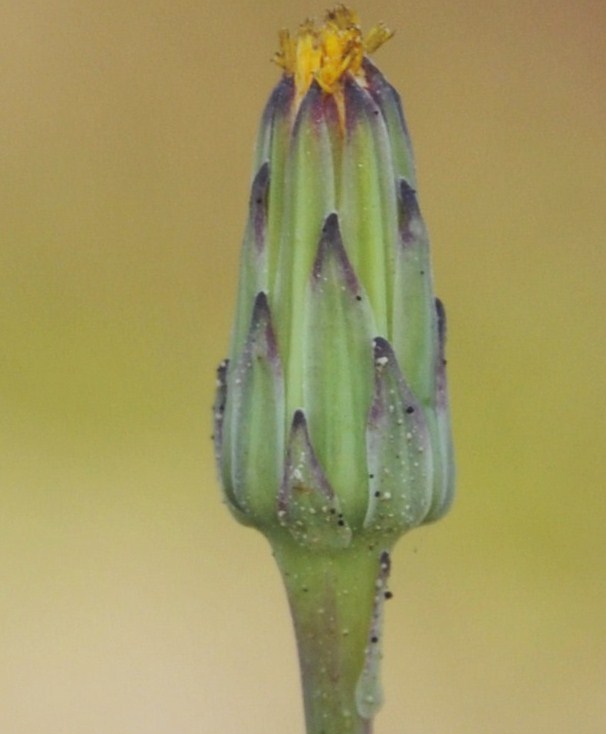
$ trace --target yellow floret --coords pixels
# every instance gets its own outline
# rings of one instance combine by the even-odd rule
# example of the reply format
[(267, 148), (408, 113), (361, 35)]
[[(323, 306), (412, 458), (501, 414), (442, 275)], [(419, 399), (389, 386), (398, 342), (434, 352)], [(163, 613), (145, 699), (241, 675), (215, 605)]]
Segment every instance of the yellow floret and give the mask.
[(339, 94), (341, 90), (342, 80), (346, 72), (360, 78), (362, 61), (365, 54), (373, 52), (394, 34), (381, 24), (371, 29), (365, 38), (362, 33), (357, 15), (342, 4), (326, 13), (323, 24), (318, 25), (313, 21), (309, 20), (302, 24), (294, 37), (286, 30), (279, 32), (280, 49), (274, 57), (274, 61), (283, 68), (284, 73), (294, 77), (298, 97), (300, 98), (307, 92), (314, 79), (327, 94)]

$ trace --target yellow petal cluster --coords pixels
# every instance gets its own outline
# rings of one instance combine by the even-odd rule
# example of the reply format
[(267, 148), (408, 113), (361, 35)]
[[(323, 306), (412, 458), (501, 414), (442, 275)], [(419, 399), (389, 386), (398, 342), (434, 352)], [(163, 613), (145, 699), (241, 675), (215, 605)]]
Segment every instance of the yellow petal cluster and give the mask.
[(280, 49), (274, 56), (274, 61), (283, 69), (285, 74), (294, 76), (298, 98), (304, 96), (314, 79), (327, 94), (339, 94), (344, 74), (349, 73), (357, 77), (361, 76), (362, 61), (365, 55), (373, 52), (394, 34), (382, 24), (374, 26), (365, 37), (361, 30), (357, 14), (342, 4), (326, 12), (324, 20), (320, 25), (310, 19), (302, 24), (293, 36), (288, 30), (282, 30), (279, 37)]

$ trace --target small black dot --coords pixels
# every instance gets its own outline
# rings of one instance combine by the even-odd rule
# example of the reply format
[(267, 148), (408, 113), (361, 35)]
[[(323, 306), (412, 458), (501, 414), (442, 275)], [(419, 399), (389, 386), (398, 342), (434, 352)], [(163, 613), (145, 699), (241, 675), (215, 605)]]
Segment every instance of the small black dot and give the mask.
[(381, 492), (379, 491), (375, 491), (374, 496), (378, 498), (379, 497), (381, 496)]
[(357, 295), (356, 298), (357, 301), (361, 301), (362, 299), (363, 298), (359, 295)]
[(335, 513), (336, 515), (336, 509), (334, 508), (330, 508), (329, 512), (334, 515)]
[(386, 599), (390, 599), (393, 597), (393, 593), (390, 591), (386, 591), (384, 594), (384, 598)]
[(338, 519), (338, 525), (342, 527), (346, 524), (345, 523), (344, 520), (340, 519), (339, 521)]
[(408, 406), (406, 409), (406, 413), (409, 414), (410, 414), (414, 413), (414, 409), (415, 410), (413, 406)]
[(420, 272), (420, 275), (424, 275), (425, 273), (424, 269), (423, 271), (422, 269)]
[(368, 475), (370, 479), (373, 479), (374, 478), (374, 474), (370, 474)]
[(373, 643), (377, 643), (378, 641), (378, 637), (376, 636), (372, 636), (371, 638), (371, 642)]

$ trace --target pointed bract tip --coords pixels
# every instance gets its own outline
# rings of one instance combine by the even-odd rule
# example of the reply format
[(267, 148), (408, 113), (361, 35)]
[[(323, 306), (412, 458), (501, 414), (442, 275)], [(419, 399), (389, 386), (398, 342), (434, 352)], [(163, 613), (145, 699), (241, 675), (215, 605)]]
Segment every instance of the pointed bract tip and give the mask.
[(409, 183), (405, 178), (400, 178), (398, 182), (400, 195), (401, 198), (404, 203), (418, 206), (416, 198), (416, 191)]
[(253, 180), (251, 195), (251, 202), (259, 205), (264, 202), (262, 198), (266, 195), (269, 179), (270, 166), (269, 161), (266, 160), (259, 168)]
[(298, 110), (297, 110), (292, 132), (293, 138), (297, 138), (305, 130), (305, 126), (310, 123), (315, 126), (319, 124), (322, 120), (324, 115), (324, 101), (322, 89), (316, 81), (313, 81), (301, 101)]
[(256, 249), (260, 253), (264, 248), (266, 237), (267, 213), (268, 197), (270, 174), (269, 162), (265, 161), (255, 175), (251, 189), (250, 202), (250, 217)]
[(388, 362), (394, 358), (394, 352), (389, 342), (384, 337), (375, 337), (373, 341), (373, 354), (375, 362), (378, 366), (385, 366)]
[(392, 93), (399, 103), (399, 95), (397, 91), (387, 80), (383, 74), (370, 58), (366, 57), (361, 64), (365, 75), (366, 83), (368, 89), (374, 97), (376, 93)]
[(435, 304), (437, 317), (438, 335), (440, 348), (443, 353), (446, 339), (446, 313), (444, 305), (440, 298), (435, 297)]
[(395, 114), (400, 126), (397, 130), (399, 134), (403, 134), (408, 140), (409, 134), (402, 106), (401, 98), (396, 88), (391, 85), (375, 64), (370, 59), (365, 58), (362, 64), (366, 79), (368, 91), (378, 105), (387, 121), (390, 117), (390, 110)]
[(437, 327), (438, 345), (436, 369), (437, 381), (437, 404), (439, 408), (443, 409), (447, 407), (448, 398), (447, 397), (446, 372), (445, 344), (446, 342), (446, 311), (443, 303), (439, 298), (435, 298), (435, 304), (437, 319)]
[(309, 548), (321, 549), (340, 548), (348, 546), (351, 540), (351, 530), (344, 518), (338, 499), (316, 455), (308, 433), (305, 415), (302, 409), (296, 409), (293, 414), (292, 425), (288, 439), (283, 478), (277, 499), (278, 518), (281, 526), (287, 528), (298, 543)]
[(253, 309), (253, 322), (256, 323), (270, 318), (270, 310), (267, 295), (264, 291), (260, 291), (255, 298)]
[(405, 178), (400, 178), (398, 182), (398, 201), (400, 237), (403, 245), (406, 246), (423, 243), (427, 237), (424, 224), (418, 202), (416, 191)]
[(338, 214), (332, 211), (324, 220), (317, 252), (312, 269), (313, 279), (319, 282), (326, 274), (326, 270), (332, 256), (337, 264), (339, 283), (345, 286), (352, 295), (359, 296), (360, 284), (349, 259), (342, 239)]
[(337, 239), (341, 241), (338, 213), (332, 211), (325, 219), (322, 229), (322, 234), (326, 239), (333, 240)]
[(305, 415), (303, 409), (296, 409), (293, 415), (292, 426), (292, 430), (300, 430), (302, 429), (307, 430), (307, 423)]
[(280, 364), (277, 343), (272, 321), (271, 312), (267, 295), (264, 291), (260, 291), (255, 297), (248, 340), (249, 349), (257, 349), (261, 348), (262, 353), (280, 370)]
[(355, 127), (359, 123), (372, 121), (382, 117), (380, 110), (371, 94), (352, 79), (347, 79), (344, 88), (344, 95), (346, 115), (345, 123), (347, 131), (351, 132)]
[(330, 250), (335, 249), (342, 249), (342, 243), (337, 212), (332, 212), (326, 218), (322, 227), (320, 239), (312, 271), (314, 279), (320, 279), (325, 266), (325, 261)]
[(263, 124), (268, 125), (279, 116), (288, 112), (294, 99), (295, 87), (292, 77), (283, 76), (274, 88), (267, 103), (263, 116)]
[(415, 189), (410, 185), (406, 179), (400, 178), (398, 183), (399, 193), (399, 203), (401, 210), (401, 217), (404, 225), (409, 224), (412, 219), (420, 217), (420, 210)]

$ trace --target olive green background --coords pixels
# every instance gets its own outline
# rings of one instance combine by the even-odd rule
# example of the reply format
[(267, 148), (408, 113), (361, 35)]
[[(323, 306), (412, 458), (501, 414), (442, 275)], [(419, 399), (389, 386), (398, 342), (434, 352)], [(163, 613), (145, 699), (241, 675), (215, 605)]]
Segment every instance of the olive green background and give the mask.
[[(209, 438), (214, 367), (226, 353), (234, 304), (240, 238), (245, 222), (253, 142), (262, 106), (279, 73), (269, 62), (278, 29), (324, 11), (324, 4), (280, 1), (4, 0), (0, 8), (0, 727), (3, 734), (262, 734), (303, 731), (295, 651), (285, 599), (267, 546), (260, 535), (236, 525), (220, 502)], [(570, 734), (599, 734), (606, 728), (605, 266), (606, 212), (606, 5), (599, 0), (358, 2), (365, 28), (383, 18), (398, 32), (375, 58), (403, 95), (417, 156), (420, 201), (431, 233), (437, 289), (448, 309), (450, 384), (459, 473), (458, 498), (448, 519), (403, 538), (395, 552), (383, 669), (387, 703), (377, 720), (376, 734)]]

